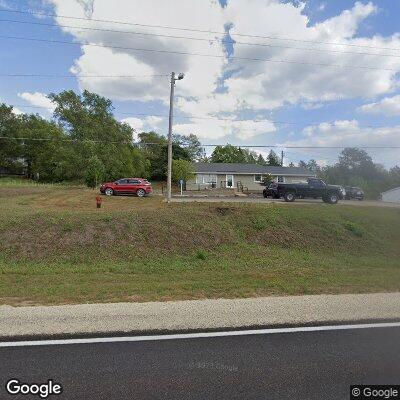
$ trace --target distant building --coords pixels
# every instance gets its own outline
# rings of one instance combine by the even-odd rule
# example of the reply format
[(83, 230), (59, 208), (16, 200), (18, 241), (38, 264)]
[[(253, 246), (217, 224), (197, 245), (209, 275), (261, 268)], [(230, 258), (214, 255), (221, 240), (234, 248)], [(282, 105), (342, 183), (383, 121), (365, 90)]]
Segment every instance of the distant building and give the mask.
[(387, 202), (396, 203), (400, 203), (400, 187), (398, 187), (390, 190), (386, 191), (381, 194), (381, 197), (382, 201)]
[(315, 177), (315, 174), (309, 170), (303, 168), (295, 167), (265, 166), (256, 164), (222, 163), (194, 163), (195, 177), (186, 183), (187, 190), (199, 190), (209, 188), (220, 188), (235, 189), (240, 185), (246, 188), (250, 191), (263, 191), (262, 181), (265, 176), (270, 175), (274, 181), (285, 182), (303, 182), (311, 177)]

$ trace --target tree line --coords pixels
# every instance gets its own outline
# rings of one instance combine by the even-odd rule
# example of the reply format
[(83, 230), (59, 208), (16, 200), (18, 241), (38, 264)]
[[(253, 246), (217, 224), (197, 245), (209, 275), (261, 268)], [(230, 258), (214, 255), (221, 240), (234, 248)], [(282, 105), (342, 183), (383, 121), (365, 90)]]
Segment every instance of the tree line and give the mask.
[[(133, 142), (134, 130), (127, 124), (116, 120), (113, 114), (114, 109), (111, 101), (94, 93), (85, 90), (80, 96), (73, 91), (65, 91), (58, 94), (53, 93), (48, 96), (56, 107), (51, 122), (36, 114), (15, 114), (11, 106), (0, 104), (0, 172), (25, 175), (30, 178), (46, 182), (79, 181), (93, 187), (102, 181), (111, 181), (123, 177), (142, 177), (158, 180), (165, 180), (167, 165), (167, 138), (154, 132), (140, 132), (138, 144)], [(204, 150), (195, 135), (184, 136), (174, 135), (173, 142), (174, 159), (188, 169), (192, 162), (204, 158)]]
[[(167, 167), (167, 138), (155, 132), (139, 132), (137, 143), (133, 142), (134, 131), (128, 124), (118, 121), (113, 114), (114, 109), (111, 100), (85, 90), (81, 95), (71, 91), (64, 91), (58, 94), (53, 93), (48, 96), (52, 101), (55, 107), (52, 120), (47, 120), (36, 114), (15, 114), (11, 106), (0, 104), (0, 171), (26, 175), (31, 178), (46, 182), (79, 181), (93, 187), (102, 181), (111, 181), (123, 177), (141, 177), (160, 181), (165, 180)], [(329, 183), (347, 186), (361, 186), (369, 197), (377, 197), (380, 192), (400, 185), (400, 167), (396, 166), (388, 170), (381, 165), (375, 163), (365, 150), (354, 148), (347, 148), (342, 151), (336, 164), (328, 166), (320, 166), (315, 160), (301, 161), (296, 165), (310, 170)], [(231, 145), (216, 146), (208, 158), (198, 138), (194, 134), (187, 136), (173, 135), (173, 179), (176, 181), (181, 178), (187, 179), (193, 175), (192, 162), (243, 163), (277, 166), (283, 164), (280, 158), (272, 149), (265, 158), (257, 152)], [(292, 162), (289, 166), (295, 166)]]
[(345, 148), (340, 154), (336, 163), (332, 165), (324, 166), (319, 165), (313, 158), (307, 162), (301, 160), (298, 165), (301, 167), (306, 168), (312, 171), (319, 177), (328, 183), (362, 188), (368, 198), (379, 198), (380, 193), (395, 187), (400, 187), (400, 167), (397, 165), (389, 169), (380, 164), (373, 162), (372, 158), (365, 150), (357, 148)]

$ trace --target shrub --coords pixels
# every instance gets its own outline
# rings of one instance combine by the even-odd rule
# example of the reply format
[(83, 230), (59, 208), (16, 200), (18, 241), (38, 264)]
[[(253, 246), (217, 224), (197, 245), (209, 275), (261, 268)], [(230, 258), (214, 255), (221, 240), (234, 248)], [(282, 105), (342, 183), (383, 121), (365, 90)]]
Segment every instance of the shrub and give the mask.
[(203, 251), (202, 250), (198, 250), (196, 253), (196, 258), (200, 260), (205, 260), (206, 258), (206, 253)]
[(346, 221), (344, 224), (344, 226), (347, 230), (360, 237), (363, 236), (363, 232), (361, 228), (355, 223), (350, 221)]

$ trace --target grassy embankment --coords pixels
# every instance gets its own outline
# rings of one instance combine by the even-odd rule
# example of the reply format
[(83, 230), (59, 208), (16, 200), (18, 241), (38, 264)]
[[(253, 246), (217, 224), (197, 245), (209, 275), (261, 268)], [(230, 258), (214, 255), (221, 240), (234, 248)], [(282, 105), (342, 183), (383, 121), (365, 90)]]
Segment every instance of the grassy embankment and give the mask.
[(240, 297), (274, 295), (392, 291), (400, 290), (400, 209), (345, 206), (330, 206), (322, 203), (309, 205), (265, 204), (164, 204), (160, 197), (145, 198), (125, 197), (104, 198), (102, 210), (95, 209), (95, 192), (85, 188), (54, 186), (20, 186), (3, 183), (0, 188), (0, 304), (57, 304), (89, 302), (168, 300), (219, 297)]

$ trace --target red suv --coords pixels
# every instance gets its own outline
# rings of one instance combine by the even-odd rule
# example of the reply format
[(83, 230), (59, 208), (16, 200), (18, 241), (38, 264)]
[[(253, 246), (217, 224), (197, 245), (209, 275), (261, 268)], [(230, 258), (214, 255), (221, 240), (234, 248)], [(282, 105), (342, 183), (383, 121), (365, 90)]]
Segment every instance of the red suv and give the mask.
[(139, 197), (143, 197), (148, 194), (152, 193), (151, 183), (145, 179), (139, 178), (125, 178), (113, 182), (103, 183), (100, 188), (100, 192), (109, 196), (113, 195), (122, 194), (135, 194)]

